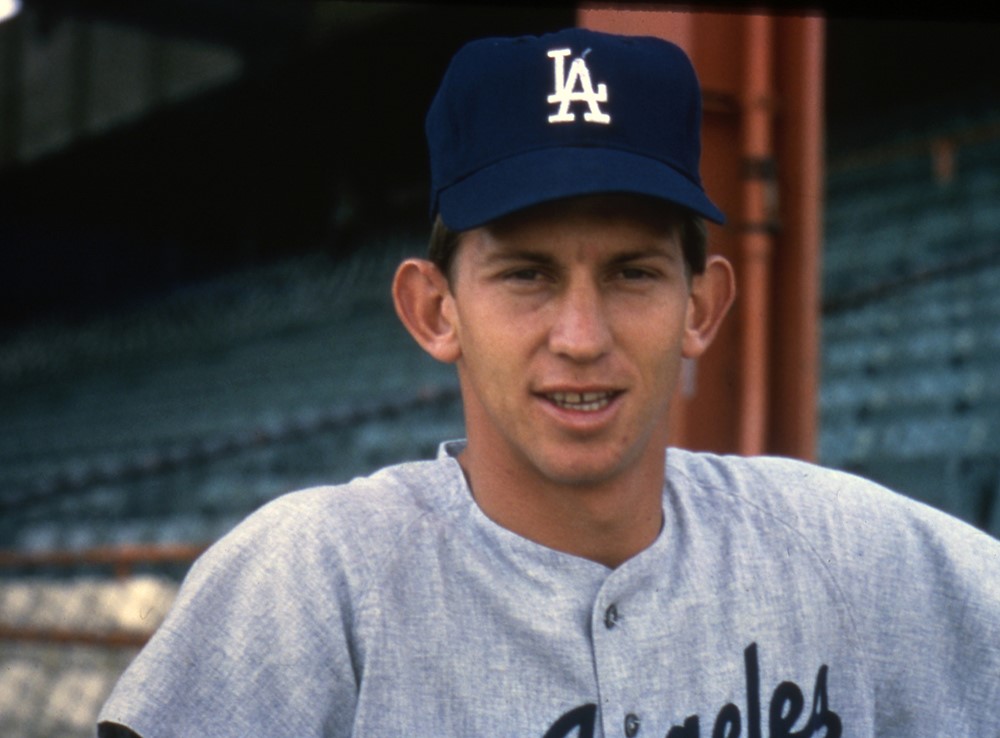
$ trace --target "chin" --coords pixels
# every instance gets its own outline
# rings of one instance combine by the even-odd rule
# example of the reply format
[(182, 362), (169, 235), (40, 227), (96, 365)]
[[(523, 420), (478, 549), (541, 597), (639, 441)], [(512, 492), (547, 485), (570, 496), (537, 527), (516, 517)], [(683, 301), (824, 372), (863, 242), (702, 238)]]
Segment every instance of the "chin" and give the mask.
[(550, 482), (572, 487), (595, 487), (608, 484), (636, 473), (642, 475), (644, 470), (649, 471), (656, 465), (662, 465), (666, 444), (660, 445), (647, 438), (642, 444), (611, 444), (605, 441), (593, 444), (570, 444), (570, 448), (560, 444), (553, 448), (542, 447), (527, 451), (530, 460), (533, 456), (535, 468)]
[(602, 462), (594, 459), (592, 455), (587, 455), (583, 458), (567, 458), (556, 461), (552, 460), (544, 461), (537, 466), (543, 476), (551, 482), (568, 487), (593, 487), (605, 484), (612, 481), (619, 476), (626, 466), (621, 459), (609, 459)]

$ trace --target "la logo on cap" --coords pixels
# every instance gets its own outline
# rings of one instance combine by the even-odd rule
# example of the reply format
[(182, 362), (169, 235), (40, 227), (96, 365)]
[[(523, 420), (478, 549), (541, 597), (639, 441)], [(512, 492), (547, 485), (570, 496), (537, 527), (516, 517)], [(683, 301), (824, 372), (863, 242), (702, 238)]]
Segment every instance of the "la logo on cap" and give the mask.
[(607, 84), (599, 83), (595, 92), (591, 80), (590, 71), (585, 62), (585, 58), (590, 49), (572, 61), (568, 73), (564, 77), (565, 67), (565, 59), (572, 53), (570, 48), (550, 50), (547, 55), (554, 60), (555, 90), (546, 100), (551, 104), (560, 104), (557, 112), (548, 116), (548, 123), (574, 122), (575, 114), (570, 111), (570, 103), (579, 101), (588, 103), (588, 111), (583, 114), (583, 121), (604, 124), (610, 124), (611, 116), (601, 110), (598, 103), (607, 102)]

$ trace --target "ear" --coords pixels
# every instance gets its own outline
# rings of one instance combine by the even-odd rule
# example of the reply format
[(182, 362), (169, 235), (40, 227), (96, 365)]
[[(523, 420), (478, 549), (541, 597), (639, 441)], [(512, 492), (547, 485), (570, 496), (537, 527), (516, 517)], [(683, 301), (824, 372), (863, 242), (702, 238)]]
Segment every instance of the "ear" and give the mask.
[(733, 269), (729, 261), (720, 256), (713, 256), (708, 259), (704, 272), (692, 278), (691, 290), (687, 320), (682, 348), (683, 357), (691, 359), (699, 358), (712, 343), (725, 316), (728, 312), (735, 297), (735, 278)]
[(394, 278), (392, 291), (396, 313), (409, 332), (421, 347), (434, 358), (445, 363), (455, 363), (460, 355), (454, 299), (447, 279), (431, 261), (420, 259), (407, 259), (398, 268)]

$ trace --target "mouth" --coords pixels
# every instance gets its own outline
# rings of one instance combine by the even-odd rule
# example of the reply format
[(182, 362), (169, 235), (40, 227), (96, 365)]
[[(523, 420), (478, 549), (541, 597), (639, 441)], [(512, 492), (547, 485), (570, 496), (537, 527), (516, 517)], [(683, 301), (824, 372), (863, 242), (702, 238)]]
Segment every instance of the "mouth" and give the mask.
[(612, 391), (601, 391), (599, 392), (558, 392), (546, 393), (542, 396), (559, 408), (579, 412), (596, 412), (606, 408), (619, 393)]

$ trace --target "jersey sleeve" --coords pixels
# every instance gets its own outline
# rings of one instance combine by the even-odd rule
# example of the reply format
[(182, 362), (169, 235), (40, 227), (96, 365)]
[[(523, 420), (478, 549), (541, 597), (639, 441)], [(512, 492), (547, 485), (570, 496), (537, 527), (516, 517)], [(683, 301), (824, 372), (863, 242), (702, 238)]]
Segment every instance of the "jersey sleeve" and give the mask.
[(146, 738), (201, 735), (244, 737), (250, 735), (347, 736), (351, 734), (357, 691), (356, 655), (352, 650), (351, 572), (343, 559), (344, 541), (334, 539), (314, 503), (319, 491), (289, 495), (264, 507), (209, 550), (192, 567), (167, 618), (121, 678), (98, 718), (105, 735), (114, 735), (118, 725)]

